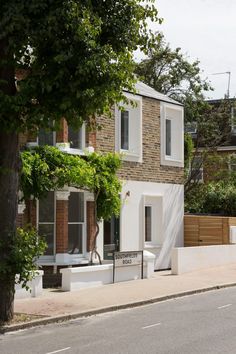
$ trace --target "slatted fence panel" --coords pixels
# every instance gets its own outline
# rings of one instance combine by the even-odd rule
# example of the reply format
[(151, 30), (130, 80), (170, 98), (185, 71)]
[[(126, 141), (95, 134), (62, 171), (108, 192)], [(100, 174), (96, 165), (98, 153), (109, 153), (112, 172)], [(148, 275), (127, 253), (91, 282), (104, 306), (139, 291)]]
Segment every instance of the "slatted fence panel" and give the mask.
[(185, 216), (184, 219), (184, 246), (188, 247), (189, 246), (198, 246), (199, 244), (199, 225), (198, 218), (197, 218), (194, 216)]
[(236, 217), (227, 217), (209, 216), (205, 216), (185, 215), (184, 220), (184, 245), (188, 247), (189, 246), (200, 246), (225, 244), (229, 244), (229, 236), (230, 226), (236, 226)]

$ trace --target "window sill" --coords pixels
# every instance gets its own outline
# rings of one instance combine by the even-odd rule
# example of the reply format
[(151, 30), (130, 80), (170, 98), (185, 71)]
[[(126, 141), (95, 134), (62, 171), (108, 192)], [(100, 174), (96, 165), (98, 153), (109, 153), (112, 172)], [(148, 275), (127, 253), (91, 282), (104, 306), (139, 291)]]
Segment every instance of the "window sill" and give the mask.
[(122, 160), (126, 161), (137, 162), (142, 163), (142, 156), (141, 156), (138, 154), (136, 154), (127, 150), (120, 150), (120, 154), (123, 156), (121, 156)]
[(162, 247), (161, 246), (160, 244), (156, 244), (151, 242), (145, 242), (144, 247), (145, 249), (149, 249), (158, 248), (158, 249)]
[(66, 153), (74, 155), (78, 155), (83, 156), (87, 154), (92, 153), (94, 152), (94, 148), (92, 147), (91, 146), (83, 149), (79, 149), (67, 147), (58, 146), (59, 150)]
[(171, 157), (165, 156), (165, 157), (161, 159), (161, 165), (168, 166), (180, 167), (184, 167), (184, 161), (182, 160), (175, 159)]

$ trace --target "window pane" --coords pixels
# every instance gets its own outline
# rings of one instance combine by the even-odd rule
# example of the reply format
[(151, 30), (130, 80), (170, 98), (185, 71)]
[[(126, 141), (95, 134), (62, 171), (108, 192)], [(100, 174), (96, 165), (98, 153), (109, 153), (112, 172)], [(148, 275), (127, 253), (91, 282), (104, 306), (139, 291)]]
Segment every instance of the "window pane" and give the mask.
[(43, 237), (45, 240), (47, 244), (47, 247), (45, 251), (44, 255), (53, 255), (54, 253), (54, 225), (52, 224), (39, 224), (38, 227), (38, 231), (39, 235)]
[(82, 192), (71, 192), (69, 197), (68, 212), (68, 222), (84, 222), (84, 193)]
[(69, 224), (68, 227), (68, 253), (71, 254), (75, 254), (82, 253), (82, 243), (83, 231), (83, 227), (82, 225), (74, 224)]
[(129, 112), (127, 111), (122, 111), (121, 114), (121, 149), (126, 150), (130, 149), (129, 148)]
[(152, 241), (151, 228), (152, 230), (151, 225), (151, 207), (149, 206), (145, 206), (145, 242), (148, 242)]
[(75, 130), (73, 128), (69, 126), (68, 129), (68, 142), (70, 143), (70, 147), (72, 148), (81, 149), (83, 148), (82, 143), (82, 128)]
[(53, 131), (47, 131), (43, 129), (40, 129), (38, 135), (38, 144), (41, 145), (49, 145), (53, 146), (54, 145), (53, 136)]
[(54, 222), (54, 192), (48, 192), (47, 197), (43, 199), (39, 200), (39, 222)]
[(166, 155), (171, 156), (171, 120), (167, 119), (166, 120)]

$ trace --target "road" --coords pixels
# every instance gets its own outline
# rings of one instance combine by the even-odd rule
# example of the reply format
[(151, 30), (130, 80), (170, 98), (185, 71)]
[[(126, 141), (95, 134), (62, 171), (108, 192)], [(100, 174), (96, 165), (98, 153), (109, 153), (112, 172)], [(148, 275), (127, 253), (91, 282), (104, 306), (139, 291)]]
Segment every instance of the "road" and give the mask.
[(109, 313), (82, 319), (74, 320), (66, 323), (49, 325), (8, 334), (0, 335), (0, 354), (70, 354), (81, 353), (92, 354), (96, 353), (109, 354), (138, 354), (177, 353), (181, 354), (210, 353), (236, 353), (236, 287), (190, 296), (155, 304), (132, 309)]

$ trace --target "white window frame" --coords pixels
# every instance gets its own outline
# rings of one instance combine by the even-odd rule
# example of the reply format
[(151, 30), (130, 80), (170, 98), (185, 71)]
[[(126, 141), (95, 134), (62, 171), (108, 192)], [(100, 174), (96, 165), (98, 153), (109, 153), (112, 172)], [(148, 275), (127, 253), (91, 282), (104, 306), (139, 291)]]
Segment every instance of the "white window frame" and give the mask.
[[(127, 150), (121, 149), (121, 111), (117, 105), (115, 107), (115, 150), (123, 155), (123, 160), (127, 161), (138, 162), (142, 163), (142, 97), (140, 96), (128, 93), (124, 93), (129, 102), (133, 102), (134, 106), (132, 106), (132, 103), (121, 103), (120, 105), (124, 110), (129, 112), (129, 149)], [(133, 135), (132, 126), (132, 113), (134, 110), (138, 110), (138, 115), (137, 119), (139, 119), (137, 125), (138, 133), (138, 137)], [(136, 142), (137, 146), (134, 145), (134, 142)]]
[(185, 132), (191, 134), (196, 134), (197, 132), (197, 122), (195, 121), (191, 122), (187, 122), (185, 126)]
[[(39, 145), (39, 141), (38, 134), (35, 138), (35, 141), (29, 142), (27, 142), (27, 146), (30, 147), (41, 146)], [(53, 135), (53, 145), (49, 145), (52, 146), (56, 146), (56, 131), (52, 131)]]
[[(180, 167), (184, 167), (184, 137), (183, 114), (183, 107), (177, 105), (161, 102), (160, 120), (161, 130), (161, 165)], [(166, 120), (171, 120), (171, 155), (166, 155)], [(170, 110), (178, 112), (178, 116), (170, 115), (166, 111)], [(177, 130), (175, 129), (177, 126)], [(176, 144), (176, 146), (173, 145)]]
[(47, 224), (45, 225), (51, 224), (49, 225), (54, 225), (54, 232), (53, 239), (54, 237), (53, 246), (53, 254), (51, 255), (44, 255), (40, 256), (40, 261), (52, 261), (55, 259), (56, 251), (56, 192), (54, 191), (48, 191), (54, 193), (54, 222), (39, 222), (39, 201), (37, 198), (36, 203), (36, 221), (37, 231), (39, 228), (39, 224), (42, 225)]
[[(163, 237), (163, 222), (164, 218), (163, 213), (163, 195), (143, 194), (143, 247), (146, 248), (159, 248), (163, 243), (164, 238)], [(146, 241), (145, 238), (145, 208), (146, 206), (151, 207), (151, 241)]]
[[(69, 219), (68, 222), (68, 226), (71, 225), (82, 225), (82, 253), (76, 253), (70, 254), (68, 251), (69, 256), (72, 257), (78, 257), (83, 258), (86, 254), (86, 241), (87, 227), (86, 229), (87, 219), (86, 209), (87, 201), (87, 194), (85, 191), (74, 188), (69, 188), (70, 193), (74, 192), (79, 193), (79, 192), (84, 194), (84, 221), (82, 222), (69, 222)], [(68, 233), (68, 241), (69, 239), (69, 231)], [(69, 197), (68, 199), (68, 204), (69, 202)], [(68, 206), (69, 208), (69, 205)]]
[[(82, 146), (79, 150), (79, 148), (76, 148), (70, 147), (69, 136), (69, 132), (68, 135), (68, 146), (67, 146), (64, 148), (62, 150), (72, 154), (76, 154), (80, 155), (84, 154), (84, 151), (86, 147), (86, 127), (85, 122), (78, 130), (78, 135), (81, 128), (82, 142)], [(58, 145), (59, 148), (61, 148), (60, 143)], [(68, 133), (69, 131), (69, 124), (68, 126)]]

